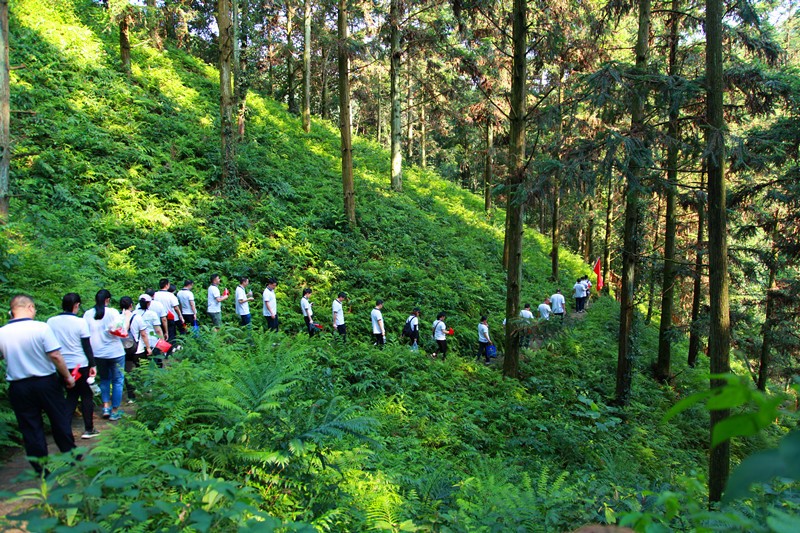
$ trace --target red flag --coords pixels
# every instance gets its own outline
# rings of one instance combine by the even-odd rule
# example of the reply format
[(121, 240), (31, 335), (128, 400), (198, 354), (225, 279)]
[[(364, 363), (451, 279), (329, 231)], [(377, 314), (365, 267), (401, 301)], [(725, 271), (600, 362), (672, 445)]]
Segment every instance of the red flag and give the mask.
[(597, 287), (598, 293), (603, 287), (603, 279), (601, 271), (601, 262), (599, 256), (594, 265), (593, 270), (597, 277)]

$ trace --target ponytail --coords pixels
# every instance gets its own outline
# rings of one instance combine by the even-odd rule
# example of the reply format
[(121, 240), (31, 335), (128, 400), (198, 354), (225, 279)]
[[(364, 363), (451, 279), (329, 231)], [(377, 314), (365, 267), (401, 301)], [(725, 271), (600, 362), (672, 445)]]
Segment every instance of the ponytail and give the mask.
[(101, 320), (104, 318), (106, 305), (105, 304), (106, 300), (111, 299), (111, 293), (106, 289), (102, 289), (97, 292), (95, 299), (95, 307), (94, 305), (95, 313), (95, 320)]

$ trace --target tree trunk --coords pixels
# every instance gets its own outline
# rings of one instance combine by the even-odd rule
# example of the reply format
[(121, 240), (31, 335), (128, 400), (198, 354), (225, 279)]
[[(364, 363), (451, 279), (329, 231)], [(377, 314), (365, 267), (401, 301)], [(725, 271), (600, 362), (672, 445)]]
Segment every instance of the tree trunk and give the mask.
[[(619, 405), (627, 405), (630, 399), (633, 365), (633, 340), (632, 333), (634, 317), (634, 305), (636, 266), (638, 258), (639, 238), (640, 183), (642, 170), (634, 158), (628, 168), (624, 230), (622, 286), (620, 293), (620, 319), (615, 399)], [(651, 5), (649, 0), (639, 0), (639, 15), (637, 40), (635, 49), (636, 59), (636, 71), (641, 74), (647, 71), (647, 63)], [(634, 88), (632, 105), (631, 134), (644, 142), (644, 106), (646, 98), (646, 88), (640, 83)]]
[[(706, 128), (708, 185), (709, 267), (710, 314), (709, 348), (710, 368), (712, 375), (730, 373), (729, 353), (730, 349), (730, 321), (728, 283), (727, 219), (725, 172), (725, 129), (723, 104), (722, 25), (723, 8), (722, 0), (706, 0), (706, 73), (707, 123)], [(729, 474), (730, 462), (730, 442), (726, 441), (711, 450), (709, 469), (709, 502), (719, 502)], [(729, 410), (713, 410), (711, 414), (711, 430), (729, 416)], [(712, 379), (710, 384), (712, 388), (723, 386), (726, 381)]]
[(126, 74), (130, 75), (131, 71), (131, 56), (130, 33), (130, 25), (132, 18), (130, 11), (130, 8), (126, 8), (120, 15), (119, 22), (119, 38), (120, 50), (121, 68)]
[(414, 133), (412, 116), (413, 110), (412, 70), (413, 66), (411, 56), (409, 51), (407, 70), (407, 101), (406, 126), (407, 130), (406, 139), (406, 157), (410, 162), (413, 156), (413, 137)]
[(159, 29), (159, 11), (155, 0), (146, 0), (147, 13), (147, 17), (150, 28), (150, 37), (153, 47), (159, 50), (162, 50), (163, 45)]
[(503, 370), (503, 376), (517, 378), (519, 374), (519, 356), (520, 346), (516, 323), (519, 313), (522, 264), (522, 248), (526, 163), (525, 155), (526, 147), (526, 88), (527, 16), (527, 7), (526, 0), (514, 0), (512, 16), (512, 40), (513, 44), (510, 113), (510, 152), (509, 156), (510, 172), (508, 179), (508, 195), (506, 241), (506, 248), (508, 252), (508, 262), (505, 315), (507, 319), (506, 328), (506, 349)]
[[(656, 262), (651, 260), (650, 267), (650, 274), (648, 294), (648, 307), (645, 320), (645, 324), (649, 325), (652, 320), (652, 316), (654, 305), (656, 277)], [(653, 232), (653, 255), (657, 254), (659, 244), (661, 204), (661, 199), (659, 196)]]
[(304, 39), (303, 62), (303, 91), (302, 114), (302, 125), (303, 129), (306, 133), (310, 133), (310, 118), (311, 114), (310, 110), (311, 88), (311, 0), (305, 0), (304, 5)]
[(770, 353), (772, 346), (772, 341), (774, 318), (774, 295), (777, 270), (777, 255), (775, 247), (775, 236), (773, 232), (773, 245), (769, 266), (769, 282), (766, 293), (766, 298), (765, 321), (762, 328), (762, 344), (760, 354), (760, 362), (757, 383), (757, 388), (765, 393), (769, 369), (770, 357)]
[(320, 106), (320, 115), (323, 120), (327, 120), (330, 119), (329, 103), (328, 104), (329, 96), (328, 65), (331, 50), (327, 49), (324, 55), (322, 63), (321, 83)]
[(232, 186), (236, 181), (235, 144), (234, 138), (233, 117), (232, 70), (233, 42), (233, 32), (231, 14), (231, 0), (218, 0), (218, 18), (220, 61), (219, 69), (220, 73), (220, 117), (222, 169), (221, 177), (223, 186)]
[[(247, 60), (246, 53), (249, 36), (247, 20), (242, 18), (249, 16), (249, 0), (233, 0), (234, 51), (233, 55), (234, 71), (234, 93), (237, 121), (238, 140), (243, 140), (245, 133), (246, 101), (249, 84), (246, 71), (247, 67)], [(242, 2), (241, 12), (238, 8), (238, 1)]]
[(390, 89), (391, 111), (391, 140), (390, 144), (391, 160), (391, 188), (396, 191), (402, 191), (402, 184), (401, 107), (399, 80), (399, 72), (401, 60), (400, 37), (400, 30), (399, 26), (401, 13), (400, 8), (400, 0), (392, 0), (390, 8), (391, 54), (390, 63)]
[[(560, 206), (560, 190), (561, 172), (560, 165), (556, 168), (553, 178), (552, 192), (553, 192), (552, 204), (551, 235), (551, 280), (555, 282), (559, 281), (559, 247), (560, 241), (559, 228)], [(561, 112), (562, 96), (562, 91), (563, 67), (561, 68), (558, 82), (557, 97), (557, 121), (555, 135), (556, 141), (554, 157), (560, 161), (560, 157), (562, 137), (562, 116)]]
[[(664, 255), (661, 310), (658, 355), (655, 376), (658, 381), (667, 381), (671, 373), (671, 341), (676, 272), (675, 264), (676, 230), (677, 224), (676, 211), (676, 191), (678, 175), (677, 169), (679, 145), (679, 113), (677, 107), (671, 107), (669, 113), (667, 157), (667, 172)], [(669, 73), (671, 77), (678, 74), (677, 50), (679, 37), (678, 29), (679, 21), (680, 0), (672, 0), (672, 13), (670, 17), (669, 44)]]
[(289, 112), (296, 115), (299, 113), (296, 100), (294, 50), (292, 38), (293, 27), (293, 23), (295, 16), (296, 9), (291, 0), (286, 2), (286, 30), (287, 36), (286, 57), (287, 79), (287, 102)]
[(425, 107), (423, 103), (420, 107), (420, 114), (419, 118), (420, 124), (420, 164), (422, 168), (427, 168), (426, 138)]
[(491, 193), (493, 169), (494, 141), (493, 128), (493, 120), (488, 116), (486, 124), (486, 149), (484, 173), (484, 197), (485, 211), (489, 212), (492, 207), (492, 197)]
[[(697, 204), (698, 218), (698, 224), (693, 288), (693, 297), (688, 355), (688, 365), (693, 368), (696, 364), (700, 346), (701, 335), (699, 324), (700, 313), (702, 301), (702, 289), (703, 255), (705, 220), (705, 207), (702, 201), (698, 200)], [(705, 165), (702, 166), (700, 191), (705, 190)]]
[(609, 294), (611, 284), (609, 279), (610, 263), (610, 243), (613, 208), (613, 191), (612, 172), (608, 171), (607, 197), (606, 208), (605, 229), (603, 253), (603, 278), (605, 281), (604, 290), (604, 294)]
[(341, 139), (343, 193), (345, 215), (351, 227), (355, 227), (356, 222), (354, 185), (352, 161), (351, 114), (349, 72), (348, 25), (347, 0), (339, 0), (338, 17), (338, 63), (339, 85), (339, 107)]
[(8, 220), (9, 207), (10, 177), (9, 173), (11, 144), (10, 139), (10, 90), (9, 67), (9, 23), (8, 0), (0, 0), (0, 224), (6, 224)]

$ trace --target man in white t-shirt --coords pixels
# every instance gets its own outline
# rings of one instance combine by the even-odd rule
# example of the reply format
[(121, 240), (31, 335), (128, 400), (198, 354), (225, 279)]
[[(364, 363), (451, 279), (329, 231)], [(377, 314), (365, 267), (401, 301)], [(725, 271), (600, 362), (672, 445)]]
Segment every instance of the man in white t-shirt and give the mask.
[(533, 333), (533, 314), (531, 310), (531, 304), (525, 303), (522, 311), (520, 311), (520, 316), (522, 324), (520, 324), (520, 346), (525, 347), (529, 347)]
[(312, 303), (309, 299), (312, 289), (308, 288), (304, 288), (300, 302), (300, 309), (303, 316), (307, 331), (310, 337), (316, 333), (317, 330), (315, 326), (314, 328)]
[(545, 298), (543, 302), (538, 307), (538, 309), (541, 319), (545, 320), (549, 320), (550, 315), (552, 311), (550, 304), (550, 298)]
[(430, 355), (434, 358), (440, 356), (442, 360), (445, 360), (448, 350), (447, 340), (446, 335), (448, 330), (445, 323), (446, 313), (440, 311), (432, 325), (434, 339), (437, 345), (437, 351)]
[(384, 300), (378, 299), (371, 313), (372, 332), (375, 340), (374, 345), (378, 346), (382, 350), (386, 342), (386, 338), (385, 327), (382, 315), (383, 301)]
[(267, 325), (267, 329), (270, 331), (277, 332), (279, 327), (277, 311), (277, 302), (275, 292), (274, 293), (278, 281), (271, 277), (267, 282), (267, 284), (262, 296), (263, 304), (263, 315), (265, 318)]
[[(75, 382), (60, 352), (60, 346), (50, 327), (43, 322), (35, 321), (36, 310), (33, 298), (20, 294), (11, 298), (10, 309), (12, 319), (0, 329), (0, 356), (6, 360), (6, 379), (9, 383), (8, 392), (9, 401), (16, 416), (27, 456), (38, 459), (48, 455), (42, 412), (48, 416), (54, 439), (61, 452), (67, 452), (76, 447), (66, 411), (66, 404), (59, 376), (63, 379), (68, 390), (75, 386)], [(37, 460), (30, 462), (38, 473), (44, 471)]]
[(337, 331), (341, 339), (343, 344), (346, 343), (346, 328), (342, 303), (347, 297), (346, 293), (340, 292), (337, 297), (332, 303), (332, 319), (333, 329)]
[(485, 364), (491, 364), (490, 356), (488, 352), (488, 347), (493, 344), (489, 334), (488, 320), (488, 316), (481, 316), (478, 328), (478, 335), (479, 349), (477, 357), (479, 360), (482, 354), (485, 358)]
[(221, 310), (221, 303), (229, 297), (229, 294), (227, 289), (221, 294), (219, 289), (220, 277), (218, 274), (211, 274), (210, 283), (207, 293), (207, 313), (214, 327), (217, 328), (222, 325)]
[(246, 292), (246, 288), (249, 284), (249, 278), (245, 276), (241, 276), (239, 279), (240, 282), (235, 291), (236, 311), (240, 318), (240, 325), (245, 326), (249, 326), (251, 323), (251, 316), (249, 308), (249, 302), (253, 300), (252, 290)]
[(73, 388), (67, 390), (66, 409), (70, 421), (70, 425), (76, 409), (80, 403), (85, 432), (81, 435), (82, 440), (96, 437), (100, 434), (94, 427), (94, 394), (88, 379), (96, 376), (97, 372), (90, 340), (91, 335), (86, 321), (77, 316), (81, 303), (81, 297), (76, 293), (68, 293), (62, 299), (62, 313), (48, 319), (47, 323), (61, 346), (60, 350), (68, 370), (78, 368), (79, 376)]
[(182, 315), (178, 298), (170, 290), (170, 283), (168, 278), (162, 278), (159, 282), (160, 289), (153, 294), (153, 299), (161, 303), (167, 310), (167, 333), (168, 341), (172, 342), (177, 334), (178, 326), (184, 324), (184, 320)]
[(193, 286), (193, 280), (186, 280), (182, 289), (178, 291), (176, 296), (180, 305), (180, 310), (186, 327), (192, 326), (196, 323), (197, 317), (194, 293), (192, 292)]
[(566, 305), (564, 297), (559, 288), (550, 298), (552, 313), (553, 314), (560, 317), (562, 322), (565, 314), (565, 305)]
[(580, 278), (578, 278), (573, 288), (574, 293), (573, 296), (575, 300), (575, 308), (577, 313), (583, 312), (583, 305), (585, 293), (585, 287)]

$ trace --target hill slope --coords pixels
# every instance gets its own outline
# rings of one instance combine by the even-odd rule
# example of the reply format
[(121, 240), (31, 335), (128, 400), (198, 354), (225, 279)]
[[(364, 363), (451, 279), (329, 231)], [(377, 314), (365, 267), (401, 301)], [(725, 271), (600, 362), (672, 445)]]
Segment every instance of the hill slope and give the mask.
[[(103, 517), (87, 486), (98, 487), (138, 520), (143, 511), (153, 530), (184, 514), (180, 503), (218, 513), (220, 530), (261, 512), (331, 530), (440, 528), (458, 531), (499, 529), (562, 530), (592, 519), (613, 521), (616, 511), (642, 508), (644, 490), (685, 486), (687, 502), (702, 492), (688, 474), (702, 465), (706, 414), (694, 410), (666, 428), (658, 422), (674, 395), (636, 375), (636, 403), (623, 414), (602, 401), (612, 393), (617, 313), (615, 302), (600, 300), (584, 320), (550, 333), (541, 350), (526, 353), (521, 382), (503, 380), (496, 370), (472, 363), (477, 317), (487, 312), (496, 341), (501, 328), (506, 278), (502, 269), (502, 212), (487, 219), (481, 199), (419, 168), (406, 169), (403, 194), (389, 191), (388, 154), (370, 141), (356, 140), (354, 148), (358, 230), (348, 231), (341, 215), (338, 132), (331, 124), (316, 120), (307, 136), (282, 104), (251, 94), (246, 139), (240, 148), (241, 188), (223, 191), (218, 185), (217, 77), (216, 70), (179, 51), (134, 47), (131, 79), (117, 71), (115, 40), (100, 9), (86, 0), (51, 2), (20, 0), (11, 5), (12, 64), (27, 65), (13, 73), (12, 96), (14, 145), (12, 222), (0, 230), (1, 300), (22, 289), (36, 296), (42, 317), (55, 313), (62, 293), (77, 290), (87, 302), (99, 287), (108, 287), (116, 297), (136, 294), (163, 276), (197, 279), (200, 296), (209, 273), (220, 272), (231, 289), (236, 275), (250, 275), (258, 292), (270, 275), (280, 279), (277, 294), (285, 332), (299, 332), (302, 321), (296, 309), (302, 287), (312, 286), (320, 317), (327, 319), (331, 298), (342, 289), (351, 296), (347, 317), (353, 343), (343, 348), (325, 338), (245, 336), (235, 327), (187, 341), (183, 356), (166, 372), (144, 368), (135, 379), (145, 380), (153, 394), (142, 401), (136, 421), (122, 427), (83, 469), (90, 477), (73, 480), (99, 522), (121, 524), (115, 514)], [(421, 306), (425, 325), (444, 309), (456, 331), (453, 357), (441, 365), (394, 345), (379, 353), (368, 344), (368, 315), (376, 297), (386, 300), (385, 317), (391, 337), (397, 337), (409, 308)], [(534, 303), (551, 293), (547, 240), (530, 230), (526, 235), (523, 299)], [(586, 272), (579, 259), (562, 251), (564, 278)], [(212, 486), (226, 504), (208, 503), (212, 477), (231, 481)], [(135, 498), (120, 489), (119, 479), (138, 479)], [(639, 332), (644, 351), (653, 348), (653, 332)], [(114, 464), (112, 471), (94, 479), (99, 464)], [(701, 370), (687, 372), (685, 379), (701, 379)]]

